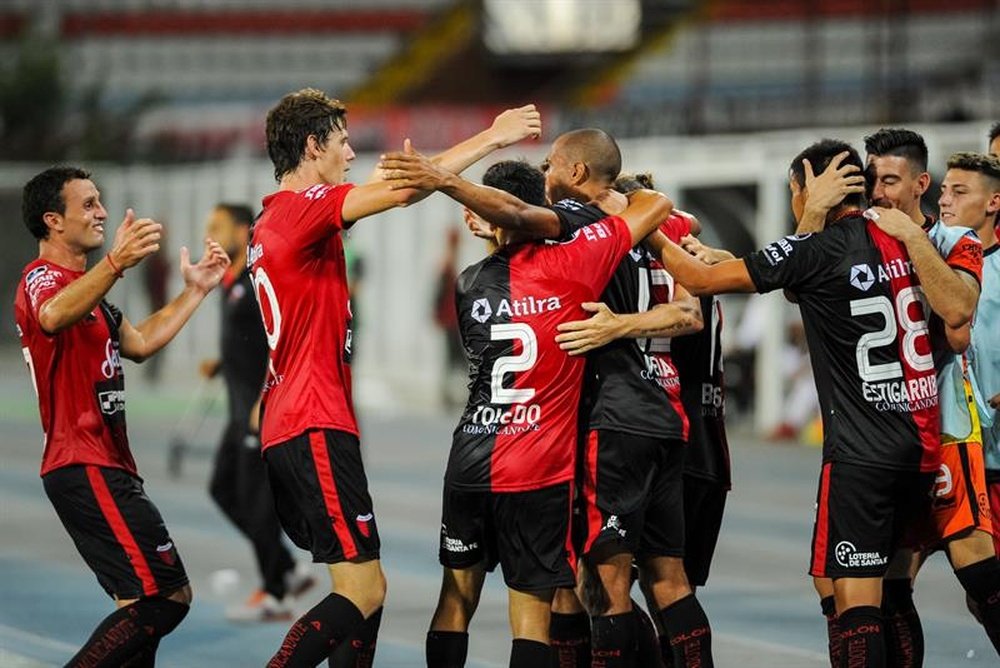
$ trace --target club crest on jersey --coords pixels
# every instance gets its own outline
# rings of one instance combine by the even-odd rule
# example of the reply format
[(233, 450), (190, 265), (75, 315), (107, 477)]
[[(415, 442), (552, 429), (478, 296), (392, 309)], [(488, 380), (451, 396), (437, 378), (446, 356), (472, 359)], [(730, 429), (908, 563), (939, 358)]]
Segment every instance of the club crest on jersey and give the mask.
[(850, 284), (862, 291), (868, 291), (875, 282), (875, 277), (871, 267), (867, 264), (858, 264), (851, 267), (850, 274)]

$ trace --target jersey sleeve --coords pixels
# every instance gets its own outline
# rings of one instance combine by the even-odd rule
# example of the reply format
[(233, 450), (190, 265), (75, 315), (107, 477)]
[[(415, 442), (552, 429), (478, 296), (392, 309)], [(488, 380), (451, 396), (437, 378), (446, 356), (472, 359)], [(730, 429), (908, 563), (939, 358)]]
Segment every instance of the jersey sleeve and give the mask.
[(691, 233), (691, 222), (688, 217), (675, 212), (668, 217), (660, 226), (659, 230), (671, 240), (674, 244), (679, 244), (681, 238)]
[(816, 283), (824, 270), (831, 262), (821, 235), (793, 235), (777, 240), (743, 259), (757, 292), (764, 293), (779, 289), (788, 289), (794, 292), (807, 288)]
[(38, 321), (40, 308), (63, 288), (72, 281), (64, 272), (58, 268), (43, 264), (30, 271), (25, 277), (25, 288), (28, 305), (33, 318)]
[(348, 192), (353, 188), (353, 183), (338, 186), (324, 185), (316, 185), (296, 194), (297, 219), (291, 233), (296, 235), (305, 245), (310, 245), (328, 238), (344, 228), (342, 213), (344, 200)]
[(631, 232), (624, 220), (616, 216), (610, 216), (579, 229), (572, 241), (563, 245), (567, 255), (560, 264), (564, 271), (567, 279), (586, 282), (596, 298), (600, 295), (622, 260), (631, 248)]
[(982, 284), (983, 258), (983, 251), (982, 244), (974, 232), (970, 231), (960, 237), (949, 252), (946, 262), (951, 268), (968, 273), (975, 278), (978, 283)]
[(562, 237), (567, 238), (582, 228), (605, 218), (607, 214), (594, 206), (583, 204), (571, 199), (564, 199), (554, 204), (551, 208), (559, 217), (562, 229)]

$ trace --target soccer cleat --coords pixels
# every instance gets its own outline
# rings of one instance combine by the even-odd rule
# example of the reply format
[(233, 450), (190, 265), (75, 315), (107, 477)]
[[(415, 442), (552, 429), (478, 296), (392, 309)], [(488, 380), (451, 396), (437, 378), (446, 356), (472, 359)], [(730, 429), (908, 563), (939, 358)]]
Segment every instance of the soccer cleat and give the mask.
[(295, 568), (287, 572), (285, 576), (286, 588), (286, 599), (289, 597), (297, 599), (314, 586), (316, 582), (315, 577), (312, 575), (310, 565), (305, 562), (296, 562)]
[(293, 619), (293, 612), (290, 606), (261, 590), (256, 590), (243, 604), (227, 607), (225, 614), (227, 620), (238, 623), (258, 623), (282, 621), (289, 621)]

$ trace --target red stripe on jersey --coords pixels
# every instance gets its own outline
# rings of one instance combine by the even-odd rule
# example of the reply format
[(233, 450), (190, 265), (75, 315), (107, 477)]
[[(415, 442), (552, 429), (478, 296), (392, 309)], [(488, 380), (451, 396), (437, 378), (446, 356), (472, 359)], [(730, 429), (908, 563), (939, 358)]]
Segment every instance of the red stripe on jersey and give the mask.
[(821, 475), (818, 505), (813, 546), (813, 560), (811, 574), (815, 577), (826, 577), (826, 561), (829, 538), (829, 494), (830, 476), (832, 463), (828, 462), (823, 464)]
[(140, 580), (144, 596), (153, 596), (160, 592), (151, 570), (131, 531), (124, 519), (107, 485), (100, 468), (87, 465), (85, 469), (100, 510), (111, 529), (116, 539), (127, 555), (137, 576)]
[(341, 545), (346, 560), (352, 559), (358, 555), (358, 551), (349, 527), (346, 522), (340, 502), (324, 432), (320, 431), (311, 431), (308, 436), (318, 479), (327, 513), (331, 520), (332, 527)]
[[(936, 403), (933, 408), (920, 408), (909, 412), (916, 426), (922, 450), (920, 470), (924, 472), (937, 471), (940, 465), (941, 457), (939, 432), (940, 422), (940, 406)], [(893, 263), (909, 263), (909, 257), (902, 243), (885, 233), (875, 223), (868, 221), (867, 226), (870, 237), (880, 254), (885, 265)], [(921, 378), (931, 378), (936, 384), (936, 373), (933, 367), (925, 371), (914, 369), (908, 361), (906, 351), (906, 332), (897, 331), (897, 342), (899, 349), (899, 358), (907, 387)], [(894, 299), (904, 290), (911, 287), (919, 289), (919, 280), (914, 272), (906, 274), (894, 272), (890, 278), (891, 292)], [(918, 354), (929, 356), (931, 354), (929, 333), (925, 328), (923, 337), (915, 337), (912, 341), (912, 345)], [(924, 311), (923, 299), (905, 303), (906, 310), (919, 306)], [(922, 316), (925, 323), (931, 313), (923, 312)], [(897, 319), (906, 314), (896, 313)]]
[(601, 513), (597, 505), (597, 488), (598, 448), (599, 434), (598, 430), (591, 430), (588, 434), (586, 450), (586, 459), (584, 475), (584, 492), (587, 528), (585, 545), (582, 553), (587, 554), (600, 533), (602, 526), (602, 520)]

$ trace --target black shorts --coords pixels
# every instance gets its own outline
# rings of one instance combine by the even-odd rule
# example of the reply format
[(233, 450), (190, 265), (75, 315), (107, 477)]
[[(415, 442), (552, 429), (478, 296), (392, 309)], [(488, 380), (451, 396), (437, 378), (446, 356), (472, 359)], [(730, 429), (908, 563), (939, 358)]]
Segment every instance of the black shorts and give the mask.
[(188, 584), (188, 578), (177, 550), (156, 507), (146, 495), (140, 479), (121, 469), (88, 465), (77, 465), (56, 469), (43, 476), (43, 486), (60, 519), (83, 558), (109, 596), (123, 601), (147, 596), (168, 595)]
[(581, 553), (598, 557), (619, 552), (628, 552), (640, 559), (657, 556), (680, 557), (684, 555), (683, 467), (684, 445), (681, 441), (658, 439), (611, 431), (595, 430), (589, 432), (582, 456), (582, 484), (579, 546)]
[(493, 571), (499, 562), (507, 587), (519, 591), (537, 591), (575, 586), (576, 557), (573, 549), (570, 531), (572, 508), (572, 483), (568, 482), (530, 491), (508, 493), (484, 491), (468, 491), (449, 487), (446, 482), (443, 498), (441, 536), (439, 560), (444, 567), (457, 570), (467, 569), (480, 564), (488, 571)]
[(702, 478), (684, 475), (684, 512), (685, 522), (684, 564), (687, 577), (691, 586), (702, 586), (706, 584), (721, 528), (728, 491), (727, 486)]
[(929, 514), (931, 501), (930, 492), (935, 473), (896, 471), (840, 462), (825, 462), (822, 469), (817, 498), (817, 512), (813, 538), (810, 574), (816, 577), (883, 577), (894, 550), (898, 548), (914, 520)]
[(379, 559), (380, 542), (367, 480), (363, 466), (358, 438), (354, 434), (333, 430), (311, 430), (288, 441), (268, 447), (264, 452), (268, 480), (275, 500), (275, 508), (282, 527), (296, 545), (312, 553), (314, 562), (332, 564), (346, 561)]

